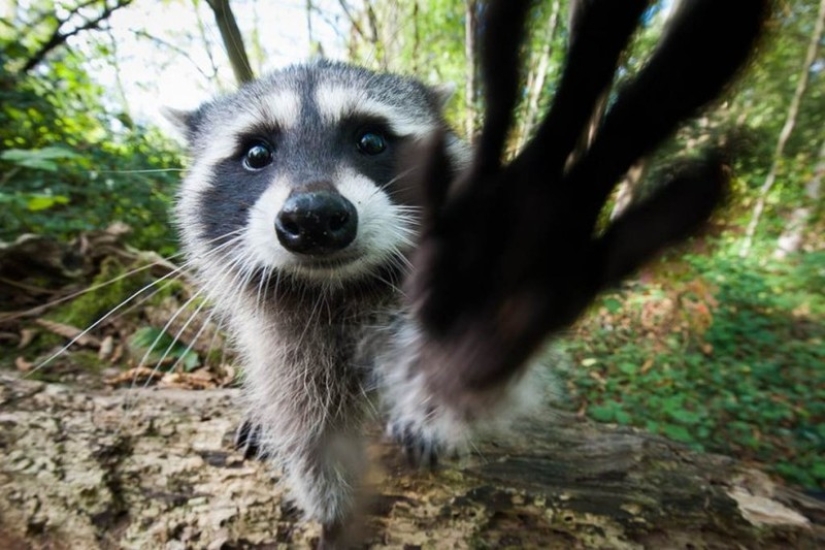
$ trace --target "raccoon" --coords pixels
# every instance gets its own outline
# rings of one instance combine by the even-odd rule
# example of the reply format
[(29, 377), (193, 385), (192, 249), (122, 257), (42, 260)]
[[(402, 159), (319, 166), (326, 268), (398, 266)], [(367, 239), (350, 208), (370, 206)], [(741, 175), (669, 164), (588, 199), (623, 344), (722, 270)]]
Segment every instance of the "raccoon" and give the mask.
[(450, 169), (457, 172), (467, 164), (470, 149), (449, 130), (442, 111), (450, 90), (429, 87), (411, 78), (373, 72), (338, 62), (321, 61), (285, 68), (189, 112), (168, 112), (187, 138), (192, 161), (177, 198), (176, 216), (185, 251), (195, 267), (199, 282), (229, 325), (243, 358), (243, 393), (248, 419), (239, 433), (242, 444), (251, 446), (280, 465), (298, 506), (323, 525), (323, 540), (335, 541), (355, 506), (364, 463), (361, 429), (375, 393), (388, 417), (388, 430), (415, 463), (435, 465), (439, 451), (457, 447), (466, 436), (471, 420), (428, 406), (426, 391), (414, 374), (416, 325), (403, 309), (399, 287), (414, 243), (420, 214), (418, 190), (405, 188), (401, 160), (405, 149), (437, 132), (445, 136)]
[(722, 148), (714, 148), (674, 171), (650, 196), (632, 206), (602, 232), (598, 220), (614, 184), (630, 166), (659, 146), (681, 123), (717, 97), (750, 56), (772, 7), (770, 0), (694, 1), (680, 3), (655, 52), (642, 70), (618, 91), (588, 148), (578, 158), (573, 153), (649, 2), (583, 2), (554, 100), (531, 141), (507, 166), (501, 162), (518, 95), (518, 66), (530, 0), (493, 0), (487, 10), (481, 61), (484, 77), (485, 123), (473, 155), (448, 128), (443, 115), (445, 93), (411, 79), (324, 61), (284, 69), (191, 112), (172, 115), (188, 139), (193, 160), (178, 197), (177, 217), (185, 249), (207, 293), (229, 323), (244, 358), (246, 417), (240, 438), (280, 464), (298, 505), (322, 524), (322, 547), (342, 546), (356, 506), (364, 463), (361, 427), (376, 393), (388, 420), (388, 430), (415, 463), (434, 465), (440, 453), (460, 446), (473, 428), (522, 413), (544, 398), (542, 368), (529, 367), (548, 338), (573, 322), (601, 290), (617, 283), (659, 251), (698, 232), (721, 201), (729, 179)]

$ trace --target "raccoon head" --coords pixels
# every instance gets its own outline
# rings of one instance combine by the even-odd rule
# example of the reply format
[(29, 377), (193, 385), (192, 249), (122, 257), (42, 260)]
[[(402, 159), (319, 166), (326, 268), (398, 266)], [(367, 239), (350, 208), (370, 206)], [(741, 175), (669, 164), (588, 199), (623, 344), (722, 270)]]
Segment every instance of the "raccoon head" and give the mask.
[[(418, 208), (412, 194), (401, 188), (397, 154), (406, 143), (424, 138), (445, 127), (442, 111), (445, 94), (409, 78), (377, 73), (339, 63), (321, 62), (287, 68), (247, 85), (235, 93), (204, 104), (194, 112), (173, 112), (170, 118), (183, 130), (189, 145), (192, 163), (178, 195), (177, 218), (184, 242), (192, 260), (201, 271), (217, 268), (230, 275), (253, 285), (257, 274), (284, 276), (329, 287), (370, 276), (389, 265), (399, 265), (415, 234)], [(462, 145), (453, 137), (456, 162), (464, 155)]]

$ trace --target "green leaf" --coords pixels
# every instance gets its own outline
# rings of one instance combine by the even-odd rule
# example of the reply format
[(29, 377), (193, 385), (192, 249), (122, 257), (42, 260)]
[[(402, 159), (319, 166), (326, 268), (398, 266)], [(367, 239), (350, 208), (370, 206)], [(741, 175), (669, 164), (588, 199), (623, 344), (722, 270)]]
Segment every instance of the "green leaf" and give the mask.
[(181, 358), (185, 371), (189, 372), (195, 369), (201, 365), (200, 357), (195, 351), (190, 349), (184, 353), (184, 354)]
[(10, 149), (0, 153), (0, 159), (10, 162), (18, 166), (28, 168), (44, 170), (53, 172), (57, 170), (58, 166), (53, 160), (70, 159), (80, 158), (78, 154), (67, 148), (59, 146), (48, 146), (40, 149)]
[(622, 302), (615, 298), (606, 298), (603, 303), (605, 308), (611, 313), (615, 313), (622, 309)]
[(629, 376), (635, 375), (638, 371), (638, 365), (635, 363), (627, 362), (623, 362), (618, 365), (619, 371)]
[(703, 419), (703, 415), (684, 409), (673, 409), (668, 412), (671, 418), (683, 424), (692, 425), (700, 423)]
[(32, 212), (35, 212), (49, 209), (56, 205), (69, 204), (69, 198), (61, 195), (54, 196), (48, 195), (33, 195), (28, 198), (26, 205), (27, 209)]
[(683, 426), (669, 424), (665, 424), (663, 427), (663, 432), (666, 437), (684, 443), (693, 443), (694, 439), (690, 432)]

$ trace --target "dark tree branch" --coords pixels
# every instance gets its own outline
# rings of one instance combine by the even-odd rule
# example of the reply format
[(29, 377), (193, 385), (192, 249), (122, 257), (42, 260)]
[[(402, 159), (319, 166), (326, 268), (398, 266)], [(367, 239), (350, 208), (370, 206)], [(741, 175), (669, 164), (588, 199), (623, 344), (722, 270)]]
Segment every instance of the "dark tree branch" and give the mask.
[(111, 6), (104, 3), (104, 9), (100, 14), (68, 32), (61, 32), (61, 28), (70, 18), (78, 13), (80, 9), (90, 6), (95, 0), (82, 3), (74, 8), (66, 19), (59, 21), (51, 36), (26, 63), (20, 72), (27, 73), (41, 63), (49, 53), (65, 44), (69, 38), (87, 30), (95, 30), (100, 28), (100, 24), (111, 16), (115, 11), (131, 4), (134, 0), (119, 0)]
[(137, 37), (146, 39), (160, 46), (173, 52), (177, 55), (189, 61), (202, 76), (208, 81), (214, 78), (205, 72), (186, 50), (158, 37), (150, 34), (144, 30), (132, 30), (131, 32)]
[(231, 9), (229, 0), (206, 0), (213, 12), (236, 80), (240, 84), (254, 80), (254, 76), (244, 44), (243, 39), (234, 14)]
[(349, 21), (353, 28), (362, 39), (372, 44), (373, 40), (369, 37), (368, 37), (357, 20), (353, 15), (346, 1), (347, 0), (339, 0), (339, 3), (344, 13), (347, 17)]

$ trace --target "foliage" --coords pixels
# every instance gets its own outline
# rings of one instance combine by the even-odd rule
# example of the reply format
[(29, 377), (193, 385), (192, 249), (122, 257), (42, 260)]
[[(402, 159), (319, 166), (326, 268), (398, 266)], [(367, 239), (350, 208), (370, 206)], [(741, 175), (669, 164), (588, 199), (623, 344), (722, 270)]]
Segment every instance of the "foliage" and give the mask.
[(825, 472), (821, 459), (825, 452), (825, 316), (825, 298), (819, 291), (825, 284), (825, 252), (800, 256), (793, 261), (764, 265), (730, 256), (688, 256), (677, 281), (669, 280), (667, 289), (659, 284), (634, 285), (603, 297), (593, 314), (580, 324), (574, 337), (564, 339), (564, 346), (573, 354), (579, 367), (572, 372), (571, 385), (581, 407), (595, 420), (636, 425), (686, 443), (698, 449), (730, 454), (764, 463), (786, 478), (810, 487), (825, 487)]
[(81, 59), (71, 52), (63, 51), (33, 76), (10, 72), (20, 48), (14, 36), (0, 35), (0, 58), (7, 62), (0, 66), (0, 180), (0, 201), (6, 213), (0, 233), (0, 240), (9, 240), (26, 231), (68, 238), (82, 231), (104, 227), (117, 219), (134, 227), (132, 242), (135, 246), (171, 252), (176, 246), (170, 236), (168, 214), (171, 192), (180, 166), (179, 151), (155, 130), (132, 124), (121, 112), (107, 110), (104, 91), (89, 78)]
[(117, 258), (109, 257), (101, 261), (100, 270), (91, 281), (90, 288), (95, 290), (83, 293), (76, 298), (57, 308), (47, 318), (60, 323), (83, 328), (89, 327), (111, 312), (119, 310), (126, 299), (134, 295), (140, 294), (142, 289), (153, 285), (154, 279), (142, 264), (136, 262), (127, 268)]
[(145, 355), (147, 364), (163, 363), (167, 358), (181, 363), (185, 371), (191, 371), (200, 366), (201, 362), (198, 353), (185, 343), (163, 330), (155, 327), (142, 327), (133, 334), (130, 343), (132, 347)]

